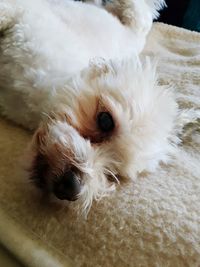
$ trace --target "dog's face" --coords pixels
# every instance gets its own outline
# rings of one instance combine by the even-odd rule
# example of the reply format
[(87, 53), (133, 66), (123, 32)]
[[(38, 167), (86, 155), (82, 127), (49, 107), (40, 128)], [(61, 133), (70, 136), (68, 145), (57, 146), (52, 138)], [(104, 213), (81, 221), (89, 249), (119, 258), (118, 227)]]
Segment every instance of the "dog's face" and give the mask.
[(34, 135), (32, 146), (33, 156), (31, 168), (31, 179), (43, 190), (53, 194), (59, 199), (75, 200), (79, 198), (82, 202), (84, 210), (89, 208), (93, 199), (98, 199), (106, 195), (115, 188), (115, 182), (120, 182), (122, 178), (133, 179), (139, 173), (145, 170), (154, 170), (160, 160), (164, 161), (171, 150), (172, 146), (169, 140), (173, 129), (173, 124), (177, 109), (172, 92), (165, 88), (157, 85), (154, 66), (147, 62), (143, 65), (132, 62), (114, 64), (110, 63), (97, 68), (91, 67), (73, 80), (67, 89), (61, 91), (55, 99), (57, 108), (41, 126)]

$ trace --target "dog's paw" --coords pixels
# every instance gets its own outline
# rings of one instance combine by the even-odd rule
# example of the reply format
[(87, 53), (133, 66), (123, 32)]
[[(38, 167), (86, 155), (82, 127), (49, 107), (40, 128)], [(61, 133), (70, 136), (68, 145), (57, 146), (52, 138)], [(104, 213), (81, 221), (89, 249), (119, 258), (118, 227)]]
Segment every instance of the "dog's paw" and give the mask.
[(79, 0), (75, 0), (75, 1), (79, 1), (83, 2), (90, 3), (94, 4), (98, 6), (106, 6), (108, 4), (113, 2), (113, 0), (81, 0), (83, 1)]
[(91, 3), (97, 5), (101, 5), (102, 4), (102, 0), (75, 0), (73, 1), (80, 2)]
[(155, 19), (159, 17), (159, 11), (163, 9), (165, 6), (166, 8), (166, 5), (165, 0), (145, 0), (148, 6), (149, 6), (152, 13), (153, 20), (154, 19)]

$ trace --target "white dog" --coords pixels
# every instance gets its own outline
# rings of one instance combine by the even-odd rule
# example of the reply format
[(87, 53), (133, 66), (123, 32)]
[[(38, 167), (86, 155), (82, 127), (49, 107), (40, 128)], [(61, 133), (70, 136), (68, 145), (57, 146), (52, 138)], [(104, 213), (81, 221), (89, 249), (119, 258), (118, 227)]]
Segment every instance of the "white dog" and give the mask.
[(30, 177), (38, 187), (49, 194), (55, 195), (59, 199), (75, 200), (79, 198), (82, 204), (83, 210), (88, 210), (91, 205), (93, 199), (98, 199), (106, 195), (115, 188), (114, 181), (120, 182), (122, 178), (132, 179), (139, 173), (145, 170), (153, 171), (160, 161), (165, 161), (173, 149), (171, 140), (177, 108), (171, 91), (157, 84), (154, 66), (147, 59), (140, 62), (138, 56), (145, 45), (145, 38), (151, 27), (153, 19), (158, 15), (157, 11), (164, 4), (162, 0), (116, 0), (103, 5), (98, 1), (85, 3), (66, 0), (1, 0), (0, 5), (0, 107), (3, 115), (23, 126), (30, 129), (36, 129), (31, 146), (31, 157)]

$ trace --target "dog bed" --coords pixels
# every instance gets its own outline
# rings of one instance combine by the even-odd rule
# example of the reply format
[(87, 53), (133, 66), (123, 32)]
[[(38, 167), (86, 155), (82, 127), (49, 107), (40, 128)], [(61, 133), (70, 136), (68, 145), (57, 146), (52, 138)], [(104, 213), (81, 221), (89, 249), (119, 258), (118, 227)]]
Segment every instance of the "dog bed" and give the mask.
[[(1, 118), (0, 123), (0, 177), (1, 181), (0, 192), (0, 242), (26, 266), (34, 267), (95, 266), (123, 267), (128, 266), (137, 267), (141, 266), (164, 267), (184, 266), (195, 267), (200, 267), (200, 138), (198, 121), (194, 124), (189, 125), (189, 134), (184, 135), (184, 140), (176, 156), (168, 166), (161, 166), (156, 173), (138, 178), (134, 183), (122, 187), (110, 196), (94, 204), (87, 218), (77, 216), (72, 204), (68, 207), (59, 207), (55, 204), (49, 205), (32, 190), (29, 184), (24, 178), (24, 174), (19, 164), (19, 160), (30, 138), (30, 134)], [(147, 46), (144, 53), (156, 55), (159, 59), (160, 82), (171, 85), (176, 89), (179, 102), (182, 108), (193, 108), (196, 113), (200, 107), (200, 34), (158, 23), (153, 28), (148, 39)]]

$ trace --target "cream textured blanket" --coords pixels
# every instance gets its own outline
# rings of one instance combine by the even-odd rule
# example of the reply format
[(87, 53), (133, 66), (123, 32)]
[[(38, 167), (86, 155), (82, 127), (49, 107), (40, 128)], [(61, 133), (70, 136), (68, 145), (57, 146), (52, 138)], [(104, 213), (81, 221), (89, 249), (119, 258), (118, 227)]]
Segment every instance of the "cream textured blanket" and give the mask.
[[(1, 181), (0, 192), (0, 241), (27, 266), (36, 267), (86, 266), (122, 267), (128, 266), (135, 267), (177, 267), (181, 266), (200, 267), (200, 146), (199, 123), (188, 124), (187, 134), (190, 130), (190, 135), (184, 138), (184, 142), (180, 147), (178, 154), (169, 166), (162, 166), (156, 174), (140, 177), (132, 184), (123, 187), (111, 196), (98, 203), (94, 203), (87, 219), (77, 217), (72, 207), (59, 209), (53, 205), (42, 204), (28, 185), (23, 179), (23, 174), (20, 168), (19, 159), (26, 145), (30, 138), (29, 134), (22, 130), (1, 119), (0, 124), (0, 177)], [(150, 34), (145, 53), (157, 55), (160, 60), (159, 66), (160, 82), (173, 85), (177, 91), (179, 102), (183, 108), (194, 108), (195, 113), (200, 106), (200, 34), (161, 24), (155, 24)]]

